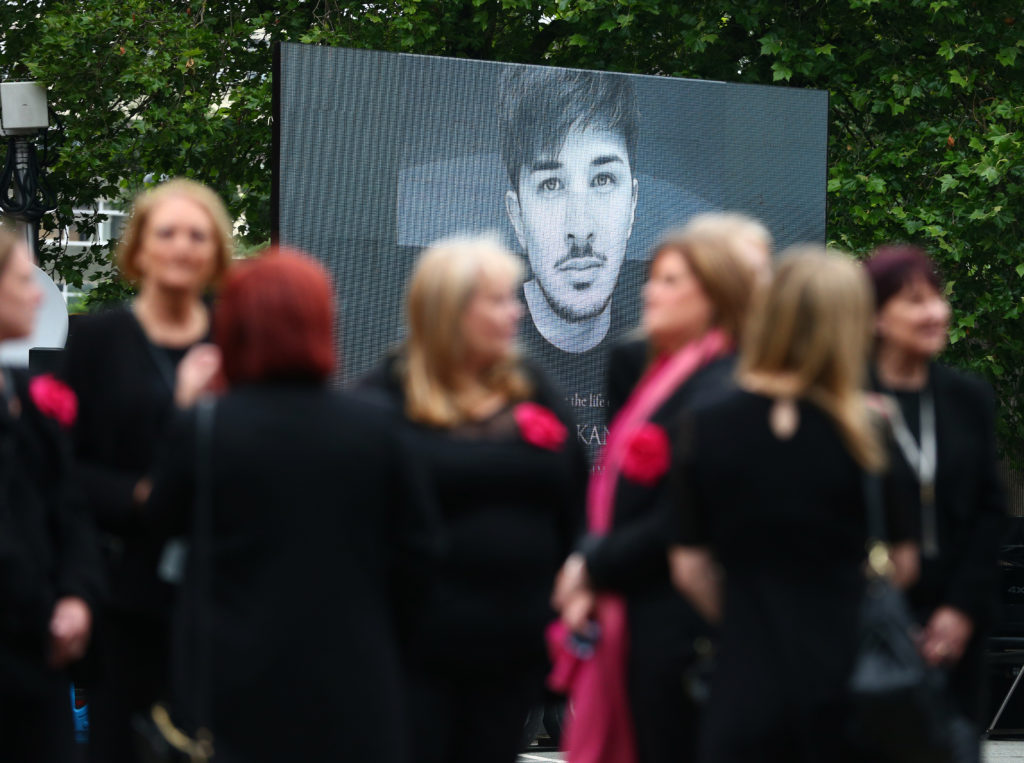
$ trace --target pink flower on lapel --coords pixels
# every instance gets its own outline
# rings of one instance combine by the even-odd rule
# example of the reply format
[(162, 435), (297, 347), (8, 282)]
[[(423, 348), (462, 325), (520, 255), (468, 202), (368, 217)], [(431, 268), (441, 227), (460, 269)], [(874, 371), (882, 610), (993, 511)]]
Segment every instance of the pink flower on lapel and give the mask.
[(662, 427), (648, 422), (641, 427), (632, 437), (628, 445), (624, 456), (621, 470), (623, 475), (632, 482), (646, 486), (654, 485), (667, 473), (670, 465), (670, 444), (668, 436)]
[(517, 405), (514, 410), (514, 417), (524, 441), (539, 448), (555, 451), (561, 450), (568, 436), (568, 431), (566, 427), (551, 410), (536, 403), (530, 402), (524, 402)]
[(33, 377), (29, 383), (29, 394), (36, 408), (45, 415), (55, 420), (63, 427), (70, 428), (76, 420), (78, 409), (78, 400), (72, 389), (51, 374)]

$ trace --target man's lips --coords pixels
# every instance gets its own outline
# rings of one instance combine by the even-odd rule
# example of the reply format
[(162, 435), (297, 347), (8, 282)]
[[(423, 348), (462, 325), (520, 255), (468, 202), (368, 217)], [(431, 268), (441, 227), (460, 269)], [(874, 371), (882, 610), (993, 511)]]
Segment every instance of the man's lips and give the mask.
[(581, 271), (603, 266), (605, 262), (605, 259), (595, 256), (582, 256), (571, 258), (557, 265), (557, 269), (563, 271)]

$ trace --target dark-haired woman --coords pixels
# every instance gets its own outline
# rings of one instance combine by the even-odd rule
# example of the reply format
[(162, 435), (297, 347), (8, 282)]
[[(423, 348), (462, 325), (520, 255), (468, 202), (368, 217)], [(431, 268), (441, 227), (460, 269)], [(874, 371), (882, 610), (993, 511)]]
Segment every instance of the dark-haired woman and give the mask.
[[(405, 457), (390, 415), (330, 390), (327, 381), (334, 368), (333, 291), (322, 269), (306, 256), (272, 252), (237, 267), (225, 281), (216, 315), (215, 347), (199, 346), (182, 362), (179, 400), (188, 404), (207, 388), (211, 365), (220, 367), (228, 390), (216, 400), (209, 431), (200, 430), (195, 409), (182, 414), (155, 473), (147, 513), (153, 528), (170, 534), (192, 528), (193, 547), (175, 623), (173, 657), (177, 719), (191, 731), (200, 723), (212, 730), (217, 761), (245, 763), (295, 760), (397, 763), (406, 759), (398, 652), (398, 624), (406, 620), (430, 565), (434, 537), (413, 466)], [(196, 500), (211, 511), (206, 538), (197, 539)], [(200, 480), (196, 453), (202, 446), (209, 480)], [(199, 701), (209, 707), (209, 716), (197, 717)]]
[[(3, 760), (60, 763), (77, 760), (69, 696), (70, 679), (65, 669), (83, 656), (90, 641), (93, 616), (101, 591), (100, 561), (89, 522), (82, 515), (81, 507), (71, 502), (67, 487), (70, 447), (65, 430), (74, 420), (76, 406), (73, 392), (51, 377), (28, 378), (23, 372), (0, 367), (0, 747)], [(26, 247), (7, 232), (0, 229), (0, 342), (30, 335), (41, 296)]]
[(79, 417), (74, 428), (75, 480), (99, 529), (111, 590), (110, 600), (98, 618), (97, 632), (100, 672), (90, 690), (90, 759), (97, 763), (131, 763), (137, 760), (131, 722), (133, 714), (144, 713), (166, 688), (172, 586), (156, 575), (164, 544), (143, 534), (140, 509), (148, 491), (147, 474), (171, 419), (176, 368), (186, 351), (208, 336), (210, 321), (203, 294), (227, 269), (232, 253), (231, 224), (223, 204), (212, 190), (189, 180), (171, 180), (138, 197), (118, 252), (120, 273), (139, 287), (131, 305), (78, 319), (67, 345), (65, 375), (80, 401)]
[(921, 651), (930, 664), (948, 667), (950, 689), (959, 711), (982, 731), (985, 638), (994, 614), (999, 541), (1005, 523), (1006, 500), (998, 474), (994, 428), (994, 398), (991, 388), (980, 379), (934, 362), (947, 343), (951, 310), (933, 262), (922, 249), (907, 245), (891, 245), (878, 248), (865, 265), (875, 291), (877, 311), (874, 374), (875, 389), (890, 397), (890, 420), (898, 447), (893, 469), (914, 499), (914, 512), (918, 520), (922, 559), (921, 578), (908, 594), (923, 627)]
[(488, 238), (439, 242), (424, 253), (417, 264), (408, 293), (409, 338), (402, 353), (390, 360), (363, 385), (384, 396), (405, 416), (441, 516), (447, 547), (435, 583), (408, 637), (409, 703), (412, 725), (411, 760), (421, 763), (513, 763), (517, 758), (525, 718), (531, 706), (541, 698), (547, 661), (543, 633), (554, 614), (548, 602), (555, 573), (573, 543), (582, 511), (586, 466), (561, 395), (516, 357), (514, 342), (523, 308), (516, 295), (522, 275), (520, 261)]

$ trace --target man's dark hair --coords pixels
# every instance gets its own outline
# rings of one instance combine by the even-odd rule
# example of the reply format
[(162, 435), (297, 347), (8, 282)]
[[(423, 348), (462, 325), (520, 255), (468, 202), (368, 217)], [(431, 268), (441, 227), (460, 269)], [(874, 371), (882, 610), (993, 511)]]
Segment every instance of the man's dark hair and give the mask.
[(501, 152), (512, 188), (518, 192), (520, 169), (540, 156), (556, 156), (571, 128), (601, 128), (621, 136), (625, 142), (630, 169), (634, 174), (639, 115), (636, 96), (630, 77), (624, 75), (578, 70), (524, 66), (510, 66), (502, 74), (499, 99), (499, 112), (502, 135)]

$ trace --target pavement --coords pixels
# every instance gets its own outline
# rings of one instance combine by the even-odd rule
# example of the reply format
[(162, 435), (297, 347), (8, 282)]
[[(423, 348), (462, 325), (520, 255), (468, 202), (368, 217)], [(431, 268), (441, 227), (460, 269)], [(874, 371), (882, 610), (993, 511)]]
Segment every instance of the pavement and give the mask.
[[(985, 743), (983, 763), (1024, 763), (1024, 741), (991, 741)], [(539, 752), (527, 752), (520, 756), (519, 763), (535, 763), (565, 761), (564, 755), (560, 753), (537, 751)]]
[(990, 741), (985, 744), (984, 753), (984, 763), (1008, 763), (1012, 761), (1019, 763), (1024, 761), (1024, 741), (1018, 741)]

